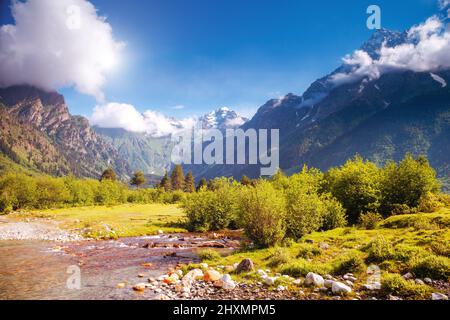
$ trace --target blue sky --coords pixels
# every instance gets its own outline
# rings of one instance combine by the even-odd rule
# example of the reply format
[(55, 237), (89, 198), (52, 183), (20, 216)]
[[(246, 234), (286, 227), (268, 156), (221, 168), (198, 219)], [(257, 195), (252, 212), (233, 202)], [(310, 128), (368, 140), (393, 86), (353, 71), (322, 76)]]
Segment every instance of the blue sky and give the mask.
[[(333, 1), (244, 0), (92, 0), (100, 15), (105, 16), (112, 27), (115, 38), (126, 43), (119, 66), (108, 77), (104, 90), (107, 101), (133, 104), (140, 111), (151, 109), (180, 118), (201, 114), (221, 106), (227, 106), (248, 115), (269, 99), (291, 92), (301, 94), (311, 82), (327, 73), (340, 64), (340, 59), (361, 45), (373, 32), (366, 28), (366, 8), (371, 4), (378, 4), (382, 10), (382, 27), (390, 29), (403, 30), (422, 21), (437, 12), (437, 0), (380, 1), (350, 0)], [(65, 96), (72, 113), (89, 116), (97, 103), (93, 97), (81, 94), (70, 88), (59, 89)], [(12, 22), (7, 5), (3, 0), (1, 6), (1, 24)]]

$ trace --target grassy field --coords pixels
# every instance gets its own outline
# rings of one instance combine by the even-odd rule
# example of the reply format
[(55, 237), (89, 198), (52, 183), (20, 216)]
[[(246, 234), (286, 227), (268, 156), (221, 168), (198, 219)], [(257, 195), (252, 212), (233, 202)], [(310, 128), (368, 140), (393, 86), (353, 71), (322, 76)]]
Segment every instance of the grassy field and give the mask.
[[(306, 236), (299, 243), (289, 243), (282, 247), (257, 250), (244, 250), (225, 257), (204, 253), (204, 262), (216, 267), (220, 265), (230, 266), (246, 258), (252, 259), (256, 269), (270, 269), (272, 274), (279, 273), (289, 275), (293, 277), (304, 277), (309, 271), (323, 274), (342, 275), (349, 272), (356, 274), (359, 280), (355, 288), (363, 284), (367, 278), (367, 267), (373, 264), (378, 266), (382, 273), (382, 283), (384, 292), (390, 293), (408, 298), (421, 298), (428, 297), (432, 289), (425, 285), (417, 285), (406, 281), (399, 276), (411, 271), (418, 277), (423, 278), (428, 277), (434, 280), (450, 280), (450, 210), (445, 208), (435, 213), (429, 214), (400, 215), (391, 217), (383, 221), (373, 230), (365, 230), (354, 227), (342, 228), (324, 232), (316, 232)], [(254, 273), (235, 276), (244, 280), (254, 281), (258, 276)]]
[(177, 232), (185, 232), (180, 222), (184, 217), (182, 210), (176, 205), (154, 204), (128, 204), (109, 207), (103, 206), (83, 207), (41, 210), (32, 211), (18, 214), (13, 214), (18, 218), (49, 218), (58, 222), (62, 228), (74, 230), (81, 230), (84, 235), (88, 237), (99, 238), (110, 238), (149, 235), (157, 233), (160, 230), (170, 233)]

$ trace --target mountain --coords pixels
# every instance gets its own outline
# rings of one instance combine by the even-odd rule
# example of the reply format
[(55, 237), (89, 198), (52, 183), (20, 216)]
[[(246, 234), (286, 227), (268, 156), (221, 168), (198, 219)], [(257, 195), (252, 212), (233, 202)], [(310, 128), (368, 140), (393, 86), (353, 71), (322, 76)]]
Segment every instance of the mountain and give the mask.
[[(156, 136), (150, 132), (132, 132), (119, 128), (104, 128), (93, 126), (96, 133), (114, 146), (121, 158), (125, 159), (132, 170), (142, 170), (145, 174), (157, 176), (163, 176), (165, 171), (170, 171), (172, 166), (171, 155), (173, 144), (169, 136), (165, 135), (161, 136)], [(228, 108), (223, 107), (199, 117), (194, 125), (203, 129), (214, 129), (225, 130), (229, 128), (235, 128), (240, 126), (249, 120)], [(173, 128), (183, 129), (183, 123), (172, 118), (168, 118)]]
[[(300, 96), (289, 94), (280, 99), (272, 99), (259, 108), (254, 117), (243, 125), (242, 129), (280, 129), (280, 167), (288, 172), (293, 172), (304, 164), (325, 170), (332, 166), (340, 165), (357, 153), (380, 164), (390, 160), (399, 160), (408, 152), (417, 155), (423, 154), (428, 156), (432, 165), (436, 167), (441, 178), (447, 178), (450, 173), (450, 150), (445, 141), (450, 141), (450, 87), (450, 70), (431, 73), (427, 72), (398, 71), (386, 73), (375, 80), (365, 78), (337, 85), (332, 80), (336, 74), (348, 71), (349, 66), (343, 65), (328, 75), (316, 81)], [(360, 49), (365, 51), (373, 58), (377, 58), (379, 48), (384, 44), (389, 47), (398, 45), (408, 41), (406, 33), (378, 30)], [(259, 166), (220, 166), (214, 165), (200, 171), (207, 179), (219, 175), (233, 176), (239, 179), (244, 174), (253, 177), (259, 176)]]
[(216, 129), (223, 130), (240, 127), (241, 126), (248, 121), (248, 119), (239, 115), (234, 111), (226, 107), (221, 107), (221, 108), (206, 114), (200, 117), (198, 121), (202, 129)]
[(70, 173), (78, 176), (98, 178), (104, 169), (109, 166), (114, 167), (120, 177), (126, 177), (129, 173), (129, 168), (127, 163), (121, 159), (114, 147), (95, 133), (90, 126), (88, 120), (80, 116), (72, 116), (69, 112), (63, 96), (55, 92), (48, 92), (29, 86), (15, 86), (7, 88), (0, 89), (0, 149), (2, 154), (12, 161), (30, 169), (54, 175), (65, 175)]

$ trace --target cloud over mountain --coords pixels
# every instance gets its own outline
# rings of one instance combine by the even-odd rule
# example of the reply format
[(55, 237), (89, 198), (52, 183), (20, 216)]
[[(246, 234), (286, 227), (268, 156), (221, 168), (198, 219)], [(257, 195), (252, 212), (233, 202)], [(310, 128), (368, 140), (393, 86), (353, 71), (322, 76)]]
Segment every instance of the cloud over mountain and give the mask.
[(355, 51), (352, 55), (346, 56), (343, 60), (346, 65), (351, 67), (351, 72), (337, 73), (332, 77), (332, 81), (337, 85), (358, 80), (365, 77), (371, 80), (379, 78), (382, 74), (393, 71), (400, 70), (411, 70), (416, 72), (435, 71), (443, 69), (450, 68), (450, 30), (445, 22), (436, 16), (432, 16), (425, 23), (412, 27), (407, 33), (407, 42), (401, 44), (393, 47), (389, 47), (383, 44), (379, 52), (379, 58), (373, 59), (367, 52), (360, 50)]
[(102, 88), (106, 80), (106, 74), (117, 62), (119, 53), (124, 44), (114, 39), (111, 26), (107, 23), (105, 18), (97, 15), (96, 9), (90, 2), (83, 0), (30, 0), (23, 2), (13, 0), (11, 8), (15, 24), (0, 26), (0, 86), (4, 87), (12, 85), (23, 84), (32, 85), (47, 90), (54, 90), (67, 86), (73, 86), (81, 93), (95, 96), (98, 101), (103, 100)]
[(167, 136), (179, 130), (193, 127), (195, 120), (194, 118), (189, 118), (182, 120), (177, 120), (166, 116), (156, 111), (148, 110), (142, 113), (138, 112), (134, 106), (129, 104), (111, 102), (104, 105), (96, 106), (90, 119), (91, 124), (104, 128), (121, 128), (133, 132), (139, 132), (146, 133), (152, 136), (157, 137)]

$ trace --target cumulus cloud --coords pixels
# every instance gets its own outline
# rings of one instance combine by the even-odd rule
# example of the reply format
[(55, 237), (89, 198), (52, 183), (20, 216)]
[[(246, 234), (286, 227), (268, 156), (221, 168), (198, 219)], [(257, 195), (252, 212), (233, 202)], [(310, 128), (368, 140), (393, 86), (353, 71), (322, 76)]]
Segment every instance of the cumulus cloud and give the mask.
[(129, 104), (111, 102), (103, 105), (99, 105), (94, 108), (92, 115), (90, 119), (91, 124), (104, 128), (121, 128), (128, 131), (145, 133), (155, 137), (167, 136), (181, 130), (193, 127), (196, 121), (194, 118), (189, 118), (182, 120), (177, 120), (168, 117), (156, 111), (148, 110), (142, 113), (138, 112), (134, 106)]
[(25, 84), (33, 85), (48, 90), (55, 90), (60, 87), (73, 86), (81, 93), (95, 96), (100, 102), (103, 98), (102, 88), (106, 80), (106, 74), (117, 62), (119, 53), (124, 44), (114, 39), (111, 26), (107, 23), (105, 18), (97, 15), (96, 9), (90, 2), (83, 0), (28, 0), (24, 2), (13, 0), (11, 8), (15, 24), (0, 26), (0, 86), (4, 87), (12, 85)]
[(408, 42), (394, 47), (388, 47), (384, 43), (380, 50), (380, 57), (377, 59), (372, 59), (365, 51), (357, 50), (351, 55), (346, 56), (343, 60), (345, 64), (352, 67), (350, 72), (336, 74), (332, 77), (332, 81), (337, 85), (365, 78), (372, 80), (379, 78), (384, 73), (397, 70), (410, 70), (418, 72), (433, 71), (438, 71), (443, 69), (450, 68), (450, 29), (437, 16), (433, 16), (423, 23), (413, 27), (408, 32)]

